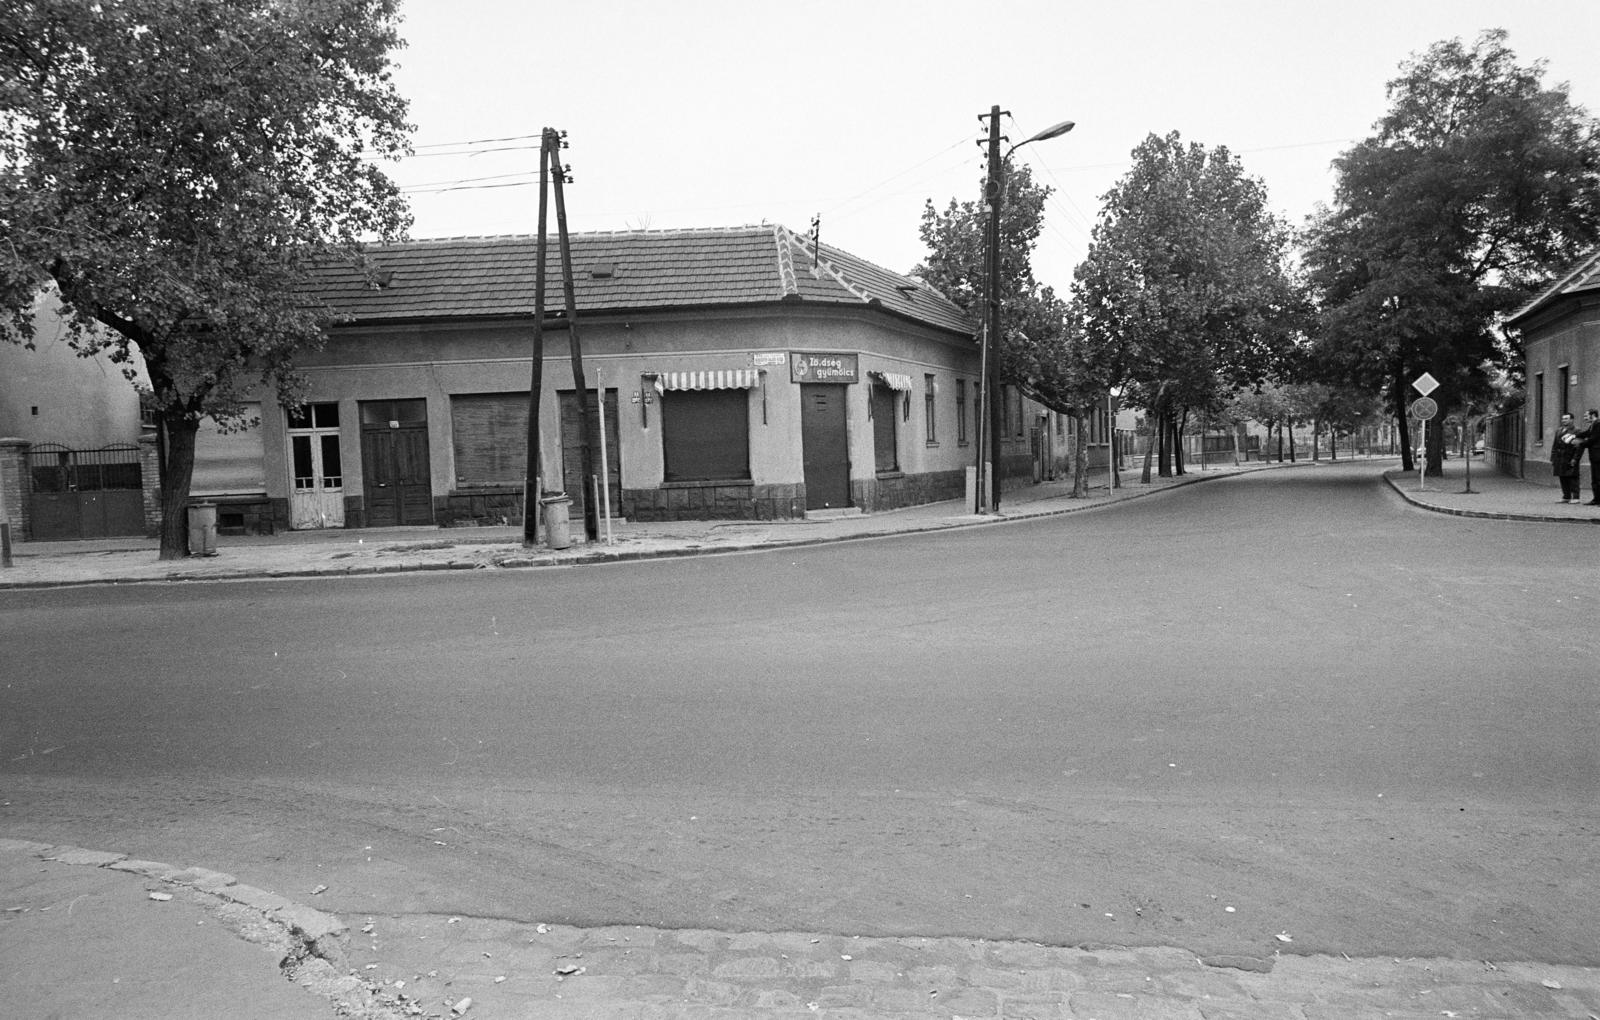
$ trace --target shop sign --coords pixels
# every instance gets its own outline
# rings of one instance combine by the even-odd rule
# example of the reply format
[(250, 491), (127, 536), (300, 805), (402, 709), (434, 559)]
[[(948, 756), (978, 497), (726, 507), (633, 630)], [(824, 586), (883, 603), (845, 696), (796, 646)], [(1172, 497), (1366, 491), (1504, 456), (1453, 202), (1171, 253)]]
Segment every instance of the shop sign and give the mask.
[(788, 356), (786, 352), (754, 352), (751, 356), (751, 363), (753, 367), (774, 367), (786, 364)]
[(817, 383), (854, 384), (859, 381), (858, 355), (851, 353), (826, 353), (794, 352), (790, 354), (791, 380), (797, 383)]

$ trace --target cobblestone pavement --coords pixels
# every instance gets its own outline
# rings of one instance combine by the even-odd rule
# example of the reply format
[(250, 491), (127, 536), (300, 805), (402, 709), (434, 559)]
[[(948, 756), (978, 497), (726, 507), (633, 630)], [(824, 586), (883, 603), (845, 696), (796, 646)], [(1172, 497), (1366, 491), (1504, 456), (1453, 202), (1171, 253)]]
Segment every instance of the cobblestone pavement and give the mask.
[(587, 929), (426, 915), (352, 919), (348, 964), (374, 990), (369, 1002), (399, 1016), (446, 1016), (465, 999), (471, 1016), (563, 1020), (731, 1018), (990, 1018), (1052, 1020), (1357, 1020), (1361, 1018), (1484, 1017), (1592, 1018), (1600, 1014), (1600, 971), (1579, 967), (1430, 959), (1348, 959), (1278, 953), (1202, 960), (1179, 948), (1065, 947), (953, 937), (870, 938), (798, 933), (731, 933), (620, 926)]

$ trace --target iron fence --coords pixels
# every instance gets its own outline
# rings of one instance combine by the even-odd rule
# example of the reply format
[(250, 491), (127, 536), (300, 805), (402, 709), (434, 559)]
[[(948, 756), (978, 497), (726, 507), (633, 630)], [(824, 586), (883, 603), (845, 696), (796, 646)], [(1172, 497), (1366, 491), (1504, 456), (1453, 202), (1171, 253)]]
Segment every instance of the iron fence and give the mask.
[(33, 446), (26, 455), (32, 492), (36, 494), (141, 490), (142, 480), (138, 447), (133, 444), (115, 444), (97, 449), (77, 450), (60, 445), (47, 443)]

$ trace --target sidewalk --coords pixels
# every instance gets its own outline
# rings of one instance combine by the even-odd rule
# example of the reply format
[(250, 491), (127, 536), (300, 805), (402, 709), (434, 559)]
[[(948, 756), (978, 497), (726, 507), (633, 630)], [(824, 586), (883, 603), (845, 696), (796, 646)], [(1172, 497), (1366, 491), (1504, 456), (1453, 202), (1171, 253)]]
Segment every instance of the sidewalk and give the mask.
[(1192, 470), (1186, 476), (1140, 484), (1137, 469), (1123, 472), (1123, 484), (1109, 498), (1103, 471), (1091, 478), (1088, 497), (1074, 500), (1070, 478), (1004, 491), (999, 515), (975, 515), (962, 499), (873, 514), (832, 513), (803, 520), (758, 521), (613, 522), (609, 544), (603, 521), (599, 543), (585, 544), (582, 520), (571, 521), (573, 544), (569, 549), (523, 548), (520, 527), (338, 529), (284, 533), (270, 536), (218, 536), (218, 555), (163, 562), (156, 559), (157, 541), (140, 537), (86, 541), (21, 543), (14, 546), (13, 568), (0, 570), (0, 588), (99, 583), (212, 580), (258, 577), (338, 576), (425, 570), (510, 569), (739, 551), (767, 547), (810, 544), (984, 525), (1039, 516), (1081, 511), (1142, 497), (1170, 488), (1244, 472), (1272, 469), (1278, 465), (1255, 463)]
[(1415, 473), (1400, 473), (1396, 459), (1346, 459), (1337, 462), (1257, 463), (1193, 466), (1185, 476), (1140, 484), (1137, 467), (1124, 472), (1121, 487), (1108, 494), (1104, 473), (1094, 476), (1086, 498), (1072, 498), (1070, 480), (1055, 480), (1005, 491), (998, 515), (975, 515), (963, 501), (948, 501), (880, 513), (785, 521), (613, 522), (609, 543), (603, 526), (599, 543), (585, 544), (581, 520), (572, 522), (574, 544), (569, 549), (523, 548), (521, 527), (339, 529), (243, 537), (219, 536), (217, 555), (164, 562), (156, 558), (157, 542), (141, 537), (89, 541), (21, 543), (14, 546), (12, 568), (0, 570), (0, 588), (110, 583), (195, 581), (269, 577), (340, 576), (427, 570), (513, 569), (739, 551), (776, 546), (803, 545), (997, 523), (1090, 510), (1145, 497), (1171, 488), (1265, 470), (1369, 465), (1374, 472), (1382, 471), (1396, 492), (1410, 503), (1440, 512), (1507, 519), (1600, 523), (1600, 507), (1560, 504), (1559, 491), (1499, 475), (1478, 462), (1472, 466), (1473, 494), (1464, 494), (1463, 463), (1447, 462), (1443, 477), (1427, 479), (1423, 490)]
[(1036, 1018), (1046, 1020), (1361, 1020), (1365, 1018), (1483, 1017), (1593, 1020), (1600, 1015), (1600, 969), (1536, 963), (1292, 955), (1291, 945), (1263, 945), (1255, 955), (1200, 959), (1178, 948), (1060, 947), (956, 937), (867, 938), (818, 933), (742, 933), (621, 926), (588, 928), (425, 914), (341, 919), (220, 873), (76, 848), (0, 838), (0, 990), (8, 1015), (83, 1020), (401, 1020), (405, 1018), (516, 1020), (768, 1020), (898, 1018)]
[[(1433, 511), (1461, 516), (1520, 521), (1600, 523), (1600, 507), (1585, 503), (1567, 504), (1560, 501), (1560, 487), (1539, 485), (1503, 475), (1475, 458), (1470, 467), (1471, 492), (1467, 492), (1468, 470), (1465, 462), (1458, 459), (1445, 462), (1442, 476), (1419, 477), (1417, 472), (1400, 472), (1397, 464), (1383, 474), (1397, 493), (1409, 502)], [(1585, 501), (1594, 497), (1589, 485), (1589, 472), (1584, 470), (1582, 494)]]
[[(126, 859), (122, 854), (3, 838), (0, 832), (0, 994), (8, 1015), (116, 1020), (328, 1020), (332, 1018), (658, 1018), (777, 1018), (964, 1017), (1141, 1020), (1332, 1020), (1369, 1017), (1526, 1017), (1600, 1020), (1600, 969), (1500, 961), (1297, 956), (1292, 945), (1262, 945), (1257, 955), (1200, 960), (1178, 948), (1060, 947), (960, 938), (855, 938), (825, 934), (674, 931), (628, 926), (589, 929), (426, 915), (340, 918), (313, 908), (317, 889), (267, 891), (201, 867)], [(1281, 466), (1254, 464), (1213, 468), (1143, 487), (1129, 471), (1124, 488), (1074, 500), (1065, 481), (1006, 492), (1000, 516), (978, 517), (957, 501), (887, 513), (798, 522), (697, 522), (616, 526), (612, 543), (559, 551), (522, 549), (520, 528), (341, 531), (223, 539), (217, 557), (160, 563), (153, 542), (141, 539), (20, 545), (0, 587), (334, 575), (437, 569), (496, 569), (721, 552), (965, 527), (1094, 509), (1197, 483)], [(1459, 462), (1425, 485), (1390, 461), (1354, 461), (1385, 477), (1402, 499), (1432, 511), (1514, 520), (1600, 522), (1600, 508), (1559, 503), (1557, 490), (1505, 478), (1474, 464), (1470, 495)], [(1328, 464), (1300, 461), (1295, 469), (1315, 470)]]

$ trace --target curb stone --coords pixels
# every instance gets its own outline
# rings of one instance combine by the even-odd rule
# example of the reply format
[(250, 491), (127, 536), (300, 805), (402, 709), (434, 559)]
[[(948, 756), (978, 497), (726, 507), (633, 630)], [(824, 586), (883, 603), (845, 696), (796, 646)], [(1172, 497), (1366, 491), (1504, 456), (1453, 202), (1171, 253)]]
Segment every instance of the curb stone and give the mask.
[[(326, 995), (351, 993), (342, 979), (329, 984), (332, 969), (344, 966), (344, 950), (339, 941), (348, 931), (348, 926), (334, 915), (300, 904), (274, 893), (237, 882), (233, 875), (199, 867), (180, 868), (161, 862), (129, 858), (124, 854), (0, 837), (0, 854), (13, 853), (56, 863), (120, 871), (189, 890), (212, 899), (218, 904), (233, 904), (247, 909), (272, 928), (292, 949), (283, 964), (285, 971), (308, 987), (317, 986)], [(323, 965), (315, 975), (306, 970), (311, 961)], [(305, 980), (300, 980), (300, 972), (305, 972)]]

